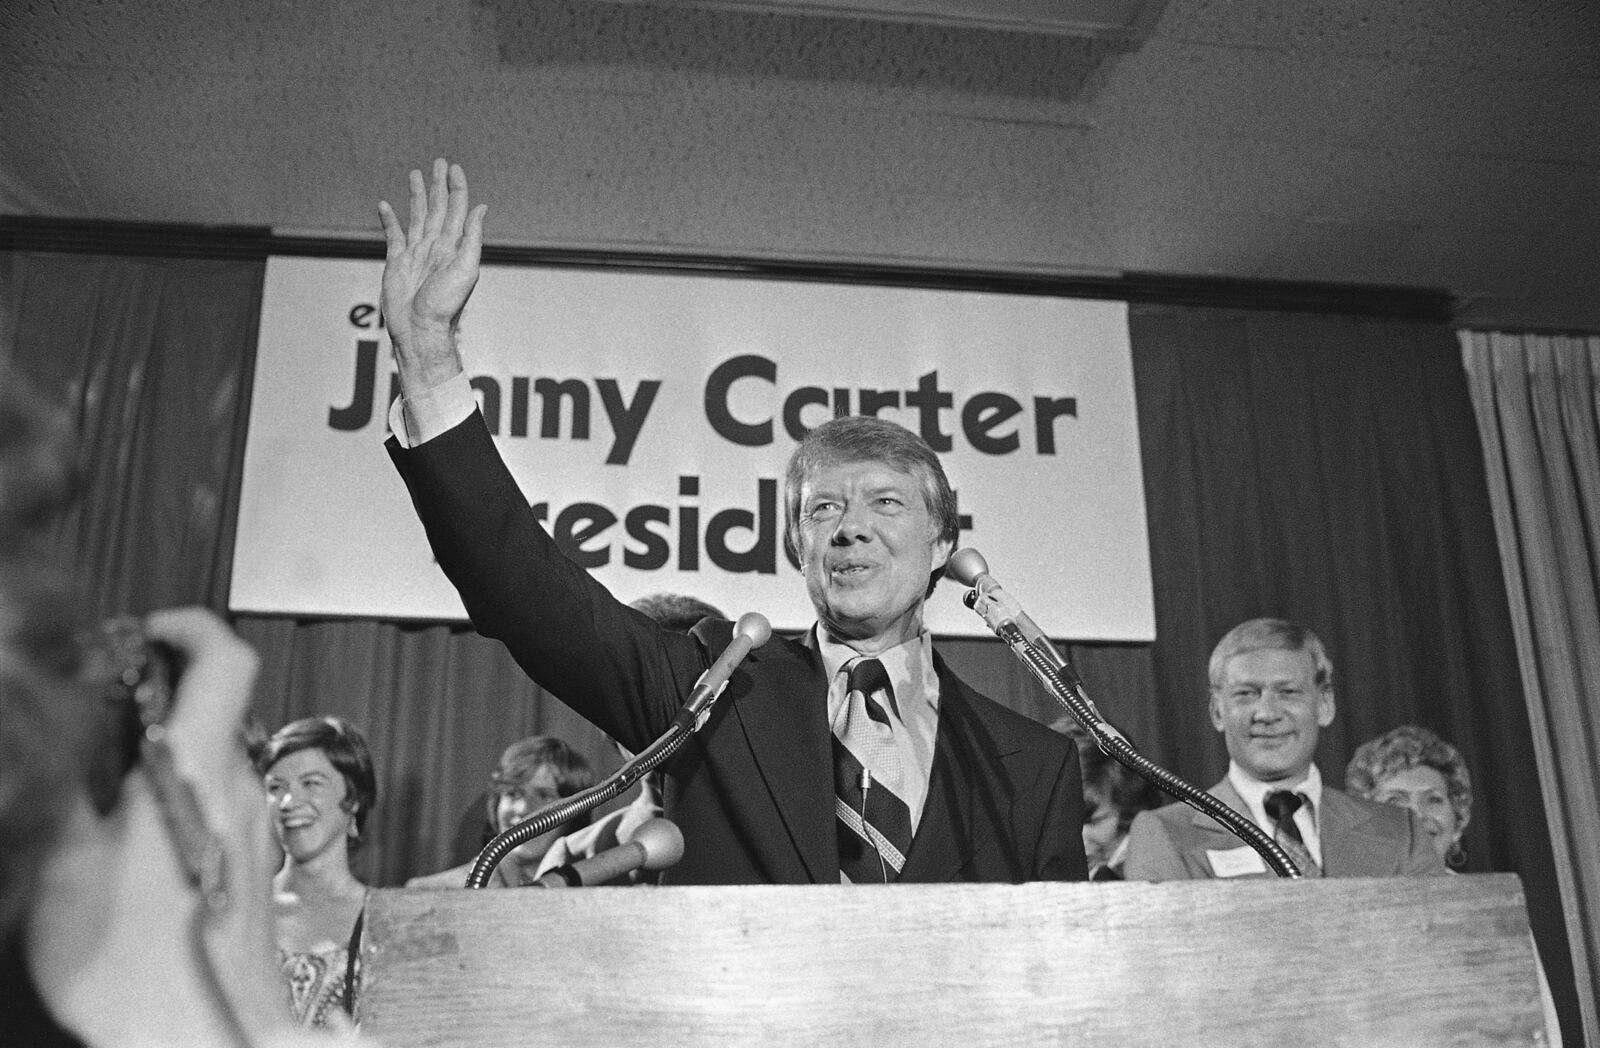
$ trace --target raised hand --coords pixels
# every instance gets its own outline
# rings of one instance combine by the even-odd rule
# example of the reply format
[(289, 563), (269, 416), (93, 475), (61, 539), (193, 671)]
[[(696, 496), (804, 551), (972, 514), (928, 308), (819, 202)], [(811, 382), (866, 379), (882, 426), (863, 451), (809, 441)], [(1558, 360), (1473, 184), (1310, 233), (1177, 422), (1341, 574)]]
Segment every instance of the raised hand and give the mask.
[(448, 165), (442, 157), (433, 162), (431, 185), (425, 185), (421, 171), (410, 172), (410, 215), (405, 229), (386, 200), (378, 205), (387, 247), (382, 287), (382, 307), (405, 388), (409, 393), (429, 388), (462, 370), (452, 332), (479, 276), (485, 206), (470, 207), (466, 176), (460, 165)]

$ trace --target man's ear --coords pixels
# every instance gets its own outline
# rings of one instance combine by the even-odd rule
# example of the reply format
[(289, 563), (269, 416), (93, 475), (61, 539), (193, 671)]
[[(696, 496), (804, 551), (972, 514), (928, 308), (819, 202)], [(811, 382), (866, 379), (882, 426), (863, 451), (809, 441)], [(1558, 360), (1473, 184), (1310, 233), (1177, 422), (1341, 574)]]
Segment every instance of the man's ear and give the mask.
[(1317, 716), (1318, 727), (1329, 727), (1335, 718), (1336, 707), (1334, 691), (1332, 687), (1324, 687), (1318, 697)]
[(1215, 689), (1209, 693), (1208, 710), (1211, 722), (1218, 733), (1223, 733), (1225, 729), (1225, 720), (1218, 694)]
[(954, 541), (937, 537), (932, 544), (930, 562), (930, 572), (942, 572), (947, 564), (954, 549)]

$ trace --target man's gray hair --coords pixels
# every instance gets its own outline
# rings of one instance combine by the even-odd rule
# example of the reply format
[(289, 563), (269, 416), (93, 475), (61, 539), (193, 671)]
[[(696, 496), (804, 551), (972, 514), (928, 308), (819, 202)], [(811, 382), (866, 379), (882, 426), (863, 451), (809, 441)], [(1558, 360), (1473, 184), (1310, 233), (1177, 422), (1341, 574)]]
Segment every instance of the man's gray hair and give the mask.
[(1209, 665), (1209, 681), (1212, 689), (1221, 687), (1226, 662), (1232, 657), (1258, 650), (1280, 650), (1309, 653), (1314, 661), (1316, 686), (1329, 689), (1333, 682), (1333, 665), (1321, 640), (1307, 627), (1288, 620), (1276, 618), (1256, 618), (1237, 625), (1221, 638), (1211, 654)]

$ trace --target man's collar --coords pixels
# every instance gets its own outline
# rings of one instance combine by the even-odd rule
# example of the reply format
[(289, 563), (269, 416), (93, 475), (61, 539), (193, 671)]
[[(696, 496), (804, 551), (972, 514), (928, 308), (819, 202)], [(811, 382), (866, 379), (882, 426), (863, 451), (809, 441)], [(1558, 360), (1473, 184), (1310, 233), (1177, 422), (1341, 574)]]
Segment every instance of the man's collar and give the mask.
[(1265, 783), (1253, 777), (1235, 761), (1230, 760), (1227, 778), (1248, 808), (1253, 819), (1261, 825), (1270, 825), (1271, 821), (1266, 815), (1264, 805), (1265, 796), (1270, 792), (1287, 789), (1303, 794), (1311, 803), (1313, 815), (1319, 826), (1323, 787), (1323, 781), (1318, 768), (1314, 763), (1310, 766), (1304, 778), (1292, 785), (1283, 782)]
[[(931, 666), (932, 635), (925, 628), (915, 636), (873, 656), (882, 662), (891, 680), (905, 679), (909, 674), (914, 659)], [(825, 627), (819, 622), (813, 628), (817, 649), (823, 660), (825, 670), (830, 680), (843, 666), (862, 655), (847, 645), (830, 637)]]
[[(932, 634), (924, 629), (915, 636), (873, 656), (881, 661), (898, 696), (922, 695), (930, 707), (938, 709), (939, 692), (933, 660)], [(813, 630), (816, 646), (829, 681), (834, 681), (841, 669), (861, 656), (859, 652), (829, 637), (821, 623), (817, 623)]]

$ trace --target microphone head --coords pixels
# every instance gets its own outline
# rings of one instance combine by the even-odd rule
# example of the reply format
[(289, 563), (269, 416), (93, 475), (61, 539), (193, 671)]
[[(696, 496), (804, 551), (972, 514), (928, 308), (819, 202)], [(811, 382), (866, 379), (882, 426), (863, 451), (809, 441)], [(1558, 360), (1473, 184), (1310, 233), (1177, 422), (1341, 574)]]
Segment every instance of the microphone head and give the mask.
[(770, 639), (772, 628), (768, 619), (760, 613), (748, 612), (738, 619), (734, 629), (735, 635), (745, 637), (750, 640), (750, 648), (759, 648)]
[(989, 570), (985, 558), (975, 548), (967, 547), (952, 553), (946, 566), (946, 573), (953, 579), (965, 586), (973, 586), (981, 575), (987, 575)]
[(674, 865), (682, 858), (685, 846), (681, 830), (672, 822), (664, 818), (652, 818), (639, 825), (624, 843), (637, 844), (644, 850), (645, 856), (642, 869), (653, 872), (664, 870)]

